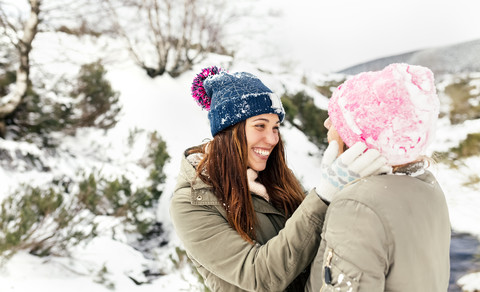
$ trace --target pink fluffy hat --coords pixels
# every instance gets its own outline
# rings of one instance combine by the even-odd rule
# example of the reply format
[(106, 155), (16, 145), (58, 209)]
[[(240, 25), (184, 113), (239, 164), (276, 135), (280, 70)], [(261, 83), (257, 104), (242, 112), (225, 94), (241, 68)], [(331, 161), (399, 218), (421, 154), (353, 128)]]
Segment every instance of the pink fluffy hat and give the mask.
[(414, 161), (420, 156), (425, 154), (427, 146), (434, 140), (435, 126), (439, 111), (439, 102), (431, 70), (424, 67), (405, 64), (392, 64), (379, 71), (361, 73), (350, 78), (337, 88), (329, 101), (328, 112), (333, 125), (346, 145), (350, 146), (359, 141), (364, 141), (369, 148), (377, 149), (388, 161), (388, 165), (399, 165)]

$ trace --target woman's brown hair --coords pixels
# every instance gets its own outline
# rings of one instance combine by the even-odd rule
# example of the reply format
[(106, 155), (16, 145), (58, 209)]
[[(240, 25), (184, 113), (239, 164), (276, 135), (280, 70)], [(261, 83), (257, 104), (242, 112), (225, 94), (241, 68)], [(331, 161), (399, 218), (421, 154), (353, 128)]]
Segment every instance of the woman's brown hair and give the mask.
[[(244, 120), (215, 135), (212, 141), (200, 147), (192, 149), (190, 153), (201, 152), (205, 154), (197, 169), (197, 175), (206, 183), (212, 186), (216, 196), (222, 203), (227, 212), (227, 218), (230, 225), (247, 241), (251, 243), (255, 240), (255, 228), (256, 218), (246, 174), (248, 163), (248, 153)], [(283, 142), (279, 134), (279, 141), (269, 156), (265, 170), (259, 172), (257, 180), (265, 186), (270, 199), (270, 203), (280, 211), (284, 213), (288, 219), (304, 199), (304, 193), (300, 184), (286, 164)]]

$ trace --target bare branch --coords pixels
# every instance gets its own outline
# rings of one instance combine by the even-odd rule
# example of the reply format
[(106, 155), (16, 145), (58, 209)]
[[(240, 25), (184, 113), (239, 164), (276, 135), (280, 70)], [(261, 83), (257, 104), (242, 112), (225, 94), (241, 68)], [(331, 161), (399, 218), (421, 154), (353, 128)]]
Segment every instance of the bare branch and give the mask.
[(22, 38), (18, 41), (17, 46), (20, 57), (20, 66), (17, 68), (15, 88), (12, 93), (4, 97), (0, 98), (0, 119), (4, 118), (13, 112), (19, 105), (22, 99), (26, 94), (29, 82), (29, 68), (30, 70), (29, 55), (32, 48), (31, 45), (36, 34), (39, 21), (39, 17), (41, 0), (29, 0), (30, 6), (30, 12), (29, 17), (24, 25)]
[(115, 33), (121, 36), (127, 44), (127, 47), (129, 51), (134, 58), (135, 62), (141, 67), (143, 68), (146, 66), (139, 54), (135, 51), (135, 46), (129, 35), (120, 23), (119, 20), (120, 18), (117, 13), (117, 9), (110, 0), (104, 0), (104, 2), (107, 6), (107, 10), (110, 16), (110, 20), (112, 21), (113, 25), (113, 29)]
[[(188, 70), (197, 62), (204, 58), (209, 52), (221, 53), (225, 52), (222, 45), (222, 33), (227, 25), (227, 20), (231, 14), (227, 11), (224, 0), (130, 0), (118, 7), (109, 6), (110, 14), (113, 18), (114, 28), (117, 34), (125, 40), (128, 49), (134, 58), (136, 63), (146, 70), (149, 76), (154, 77), (167, 73), (175, 77)], [(134, 15), (131, 11), (125, 11), (126, 4), (138, 9)], [(103, 0), (111, 3), (117, 0)]]

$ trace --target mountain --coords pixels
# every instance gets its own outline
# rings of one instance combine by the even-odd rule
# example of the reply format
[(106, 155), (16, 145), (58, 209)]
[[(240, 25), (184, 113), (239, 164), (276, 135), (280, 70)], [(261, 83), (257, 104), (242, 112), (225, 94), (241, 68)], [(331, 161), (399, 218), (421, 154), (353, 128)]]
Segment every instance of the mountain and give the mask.
[(337, 72), (352, 75), (366, 71), (375, 71), (380, 70), (389, 64), (394, 63), (406, 63), (414, 65), (421, 65), (430, 68), (436, 75), (443, 74), (452, 74), (468, 72), (480, 72), (480, 40), (480, 39), (452, 45), (425, 49), (377, 59), (350, 67)]

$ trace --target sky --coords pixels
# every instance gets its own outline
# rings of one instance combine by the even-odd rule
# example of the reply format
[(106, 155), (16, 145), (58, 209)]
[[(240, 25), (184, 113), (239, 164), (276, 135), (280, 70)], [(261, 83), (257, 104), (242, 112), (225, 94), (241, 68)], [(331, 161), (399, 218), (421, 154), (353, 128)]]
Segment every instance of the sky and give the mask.
[(480, 18), (477, 13), (480, 9), (480, 0), (436, 0), (404, 0), (400, 1), (384, 0), (346, 0), (324, 1), (298, 0), (294, 1), (282, 0), (263, 0), (283, 11), (283, 15), (267, 37), (271, 37), (272, 44), (277, 50), (296, 61), (300, 67), (308, 71), (334, 72), (364, 62), (379, 58), (437, 46), (443, 46), (471, 40), (480, 39)]

